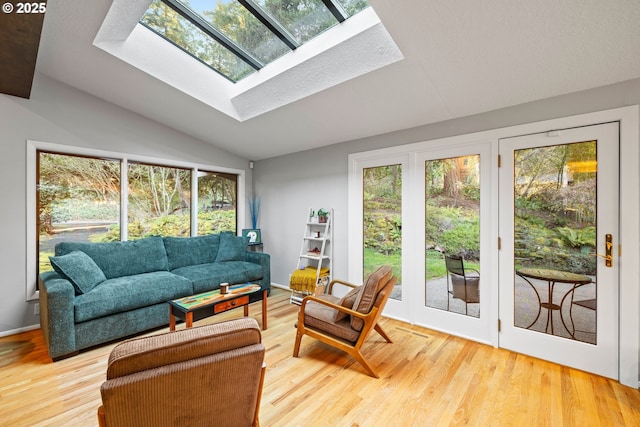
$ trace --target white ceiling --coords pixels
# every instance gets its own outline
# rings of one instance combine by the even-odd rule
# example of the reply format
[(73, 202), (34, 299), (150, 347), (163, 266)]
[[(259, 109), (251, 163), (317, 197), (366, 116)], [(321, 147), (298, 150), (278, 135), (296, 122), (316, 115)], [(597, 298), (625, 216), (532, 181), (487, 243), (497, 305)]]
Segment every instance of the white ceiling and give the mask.
[(111, 4), (112, 0), (49, 0), (42, 35), (37, 68), (39, 72), (248, 159), (257, 160), (497, 109), (640, 77), (640, 0), (429, 0), (369, 0), (375, 11), (403, 54), (405, 59), (248, 120), (240, 122), (110, 55), (92, 45)]

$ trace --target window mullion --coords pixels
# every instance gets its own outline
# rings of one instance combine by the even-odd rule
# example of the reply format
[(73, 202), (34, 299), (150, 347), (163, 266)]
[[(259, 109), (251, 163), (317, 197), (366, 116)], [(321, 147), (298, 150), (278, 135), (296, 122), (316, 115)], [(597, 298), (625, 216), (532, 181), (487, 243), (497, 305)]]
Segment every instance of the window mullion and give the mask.
[(237, 0), (243, 6), (253, 15), (285, 44), (291, 49), (294, 50), (300, 45), (288, 31), (276, 20), (262, 8), (253, 0)]
[(345, 21), (348, 17), (346, 13), (342, 7), (337, 3), (333, 0), (322, 0), (325, 5), (331, 12), (337, 20), (341, 23)]
[(215, 40), (242, 60), (256, 70), (259, 70), (265, 66), (249, 53), (243, 49), (230, 39), (199, 16), (179, 2), (172, 0), (164, 0), (162, 1), (209, 36)]

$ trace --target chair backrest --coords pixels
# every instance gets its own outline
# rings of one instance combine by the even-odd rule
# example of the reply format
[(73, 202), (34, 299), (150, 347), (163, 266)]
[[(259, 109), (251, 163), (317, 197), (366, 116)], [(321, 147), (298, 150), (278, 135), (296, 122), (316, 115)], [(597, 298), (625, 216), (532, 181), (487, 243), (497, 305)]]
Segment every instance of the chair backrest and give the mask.
[(100, 388), (107, 427), (130, 426), (171, 426), (178, 425), (201, 426), (251, 426), (257, 414), (261, 390), (262, 372), (265, 351), (257, 321), (252, 318), (242, 318), (236, 320), (126, 341), (115, 347), (110, 355), (107, 370), (107, 379)]
[(389, 278), (389, 279), (383, 287), (379, 292), (374, 303), (374, 307), (377, 308), (377, 314), (376, 320), (381, 315), (397, 281), (397, 278), (394, 276)]
[[(383, 265), (369, 275), (362, 287), (355, 301), (352, 309), (361, 313), (366, 314), (370, 312), (374, 306), (380, 293), (387, 285), (391, 279), (392, 275), (392, 271), (391, 267), (387, 265)], [(362, 319), (352, 316), (351, 321), (351, 327), (358, 331), (362, 330), (364, 323)]]
[(479, 303), (479, 277), (471, 275), (467, 276), (465, 272), (464, 263), (462, 257), (455, 255), (445, 255), (445, 262), (447, 271), (451, 274), (450, 276), (452, 288), (451, 292), (454, 298), (462, 299), (467, 303)]
[(445, 262), (446, 268), (448, 272), (462, 276), (465, 276), (464, 267), (464, 263), (462, 257), (455, 255), (445, 255)]

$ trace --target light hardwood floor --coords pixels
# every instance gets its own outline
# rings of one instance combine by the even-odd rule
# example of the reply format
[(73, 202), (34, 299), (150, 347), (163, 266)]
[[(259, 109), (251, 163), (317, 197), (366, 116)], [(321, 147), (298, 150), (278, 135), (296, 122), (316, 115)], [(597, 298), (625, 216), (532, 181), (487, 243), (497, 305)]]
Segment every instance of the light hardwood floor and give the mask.
[[(289, 293), (275, 289), (269, 299), (269, 329), (263, 332), (268, 367), (260, 412), (261, 426), (447, 426), (451, 425), (498, 426), (640, 426), (640, 392), (607, 379), (510, 352), (389, 319), (382, 319), (382, 325), (395, 343), (388, 344), (374, 332), (362, 350), (382, 377), (377, 380), (365, 375), (364, 370), (347, 355), (307, 337), (303, 338), (299, 358), (292, 357), (297, 307), (288, 303)], [(114, 345), (106, 345), (55, 363), (49, 359), (40, 329), (0, 339), (0, 426), (97, 426), (96, 410), (100, 403), (99, 387), (104, 380), (107, 357)], [(241, 309), (199, 321), (195, 326), (242, 316)], [(252, 304), (250, 314), (260, 322), (260, 304)]]

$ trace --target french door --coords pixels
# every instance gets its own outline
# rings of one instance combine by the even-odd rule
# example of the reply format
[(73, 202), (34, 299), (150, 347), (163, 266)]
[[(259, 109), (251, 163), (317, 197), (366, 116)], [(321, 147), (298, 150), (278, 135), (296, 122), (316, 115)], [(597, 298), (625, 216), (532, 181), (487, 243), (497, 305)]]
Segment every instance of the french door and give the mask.
[(405, 284), (413, 282), (407, 266), (411, 265), (413, 253), (410, 247), (411, 238), (407, 239), (405, 224), (410, 223), (411, 208), (410, 199), (405, 196), (410, 193), (411, 181), (409, 174), (409, 155), (386, 155), (356, 162), (358, 167), (353, 167), (350, 179), (350, 191), (353, 196), (349, 198), (349, 209), (355, 224), (350, 230), (350, 252), (355, 261), (350, 263), (349, 280), (354, 283), (362, 283), (379, 265), (389, 264), (397, 281), (385, 308), (385, 315), (406, 321), (411, 321), (411, 287)]
[[(419, 261), (425, 268), (414, 299), (415, 323), (487, 343), (491, 341), (490, 321), (494, 317), (496, 304), (492, 304), (491, 279), (497, 265), (496, 259), (490, 254), (498, 248), (491, 236), (495, 226), (494, 193), (491, 187), (495, 155), (490, 141), (440, 149), (416, 154), (416, 187), (413, 210), (420, 213), (416, 219), (416, 229), (422, 230), (418, 251), (425, 256)], [(451, 267), (451, 257), (455, 257), (461, 268)]]
[(618, 266), (619, 212), (619, 123), (603, 124), (503, 139), (499, 141), (501, 164), (499, 171), (499, 233), (501, 245), (499, 252), (499, 287), (500, 347), (612, 378), (618, 378), (618, 311), (619, 283)]

